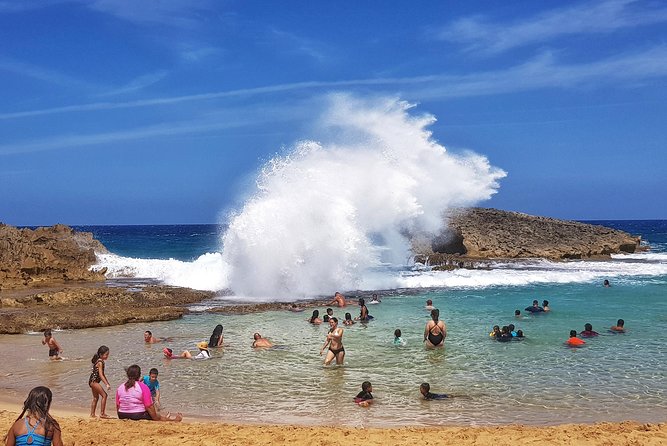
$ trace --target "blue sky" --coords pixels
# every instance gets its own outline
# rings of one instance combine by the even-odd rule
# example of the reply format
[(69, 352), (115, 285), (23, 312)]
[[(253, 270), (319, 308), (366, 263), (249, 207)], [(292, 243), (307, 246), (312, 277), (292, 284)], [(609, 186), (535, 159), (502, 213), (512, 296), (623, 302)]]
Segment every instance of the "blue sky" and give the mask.
[(310, 136), (313, 119), (321, 113), (326, 96), (341, 91), (359, 97), (390, 96), (417, 104), (416, 113), (431, 113), (438, 118), (431, 128), (434, 138), (452, 151), (469, 149), (488, 157), (491, 163), (507, 172), (498, 192), (485, 206), (568, 219), (636, 219), (667, 218), (667, 4), (659, 1), (482, 1), (402, 2), (396, 1), (270, 2), (184, 0), (0, 0), (0, 221), (15, 225), (216, 223), (221, 212), (238, 205), (259, 167), (283, 148)]

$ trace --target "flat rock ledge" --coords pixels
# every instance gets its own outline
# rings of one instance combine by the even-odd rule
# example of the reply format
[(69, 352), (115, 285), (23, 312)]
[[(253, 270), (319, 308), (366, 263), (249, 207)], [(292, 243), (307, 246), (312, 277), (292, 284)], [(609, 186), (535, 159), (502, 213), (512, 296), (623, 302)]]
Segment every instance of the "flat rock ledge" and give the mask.
[(212, 299), (216, 293), (182, 288), (163, 286), (148, 286), (140, 289), (98, 286), (98, 287), (68, 288), (37, 293), (25, 296), (0, 298), (0, 334), (18, 334), (30, 331), (42, 331), (47, 328), (74, 329), (119, 325), (128, 323), (172, 320), (180, 318), (188, 312), (189, 305)]
[(431, 236), (413, 237), (413, 249), (416, 261), (432, 265), (441, 265), (447, 268), (468, 267), (476, 267), (487, 265), (489, 260), (512, 260), (538, 258), (553, 260), (588, 259), (598, 259), (609, 258), (611, 254), (630, 253), (649, 249), (641, 244), (641, 238), (622, 231), (598, 225), (529, 215), (521, 213), (482, 208), (454, 210), (446, 218), (446, 230), (435, 238)]

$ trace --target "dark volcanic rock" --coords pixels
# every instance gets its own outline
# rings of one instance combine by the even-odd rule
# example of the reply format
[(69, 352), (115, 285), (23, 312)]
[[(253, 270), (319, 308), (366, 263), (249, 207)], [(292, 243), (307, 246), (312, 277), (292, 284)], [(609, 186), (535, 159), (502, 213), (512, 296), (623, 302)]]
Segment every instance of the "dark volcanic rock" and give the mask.
[(448, 218), (448, 228), (445, 233), (434, 239), (417, 240), (413, 245), (419, 261), (428, 260), (430, 264), (447, 263), (457, 263), (477, 259), (498, 259), (543, 258), (555, 260), (570, 259), (585, 259), (605, 257), (617, 253), (630, 253), (640, 250), (640, 238), (621, 231), (601, 226), (534, 216), (520, 213), (480, 208), (453, 211)]
[(0, 289), (11, 289), (38, 286), (48, 283), (82, 281), (104, 281), (104, 271), (95, 272), (88, 270), (96, 261), (95, 252), (106, 252), (106, 248), (89, 233), (77, 232), (67, 226), (59, 225), (34, 229), (20, 229), (0, 223)]

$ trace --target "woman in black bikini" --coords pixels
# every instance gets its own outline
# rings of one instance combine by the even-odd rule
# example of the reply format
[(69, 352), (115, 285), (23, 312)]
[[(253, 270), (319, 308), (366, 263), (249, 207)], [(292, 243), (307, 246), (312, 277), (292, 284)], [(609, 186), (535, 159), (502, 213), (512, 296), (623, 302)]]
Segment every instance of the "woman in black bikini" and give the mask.
[(446, 335), (446, 326), (443, 321), (439, 321), (439, 310), (434, 308), (431, 312), (432, 321), (427, 322), (424, 333), (424, 340), (426, 347), (437, 347), (444, 346), (444, 342)]
[(321, 356), (328, 345), (329, 350), (327, 353), (324, 364), (329, 365), (335, 358), (337, 365), (342, 365), (344, 360), (345, 352), (344, 348), (342, 344), (343, 329), (338, 327), (338, 322), (337, 318), (333, 317), (329, 319), (330, 328), (331, 327), (324, 344), (320, 352)]

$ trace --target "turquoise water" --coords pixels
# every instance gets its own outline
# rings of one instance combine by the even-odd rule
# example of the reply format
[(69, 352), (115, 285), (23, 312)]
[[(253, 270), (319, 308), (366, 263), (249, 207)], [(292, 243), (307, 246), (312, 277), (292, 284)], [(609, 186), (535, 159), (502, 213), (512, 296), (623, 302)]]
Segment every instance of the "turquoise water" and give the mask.
[[(100, 343), (112, 348), (106, 371), (114, 388), (123, 381), (123, 368), (135, 362), (145, 370), (158, 366), (165, 409), (190, 415), (245, 422), (293, 422), (305, 424), (328, 424), (334, 412), (343, 425), (360, 426), (527, 423), (538, 424), (626, 420), (663, 421), (667, 415), (665, 354), (667, 313), (664, 301), (665, 283), (650, 279), (644, 283), (603, 288), (599, 284), (487, 289), (483, 291), (432, 291), (416, 294), (383, 296), (383, 303), (368, 307), (376, 319), (366, 325), (357, 324), (345, 330), (346, 364), (324, 368), (319, 352), (328, 327), (308, 325), (305, 314), (276, 311), (246, 315), (192, 315), (178, 321), (55, 333), (71, 360), (50, 364), (39, 334), (0, 337), (3, 356), (12, 358), (0, 365), (0, 385), (19, 395), (34, 385), (47, 383), (66, 404), (85, 407), (90, 397), (87, 382), (90, 358)], [(142, 332), (148, 328), (158, 336), (171, 336), (170, 348), (195, 350), (194, 342), (208, 338), (216, 323), (225, 325), (225, 348), (215, 351), (211, 361), (164, 360), (161, 353), (162, 345), (144, 346)], [(445, 349), (429, 350), (422, 346), (423, 330), (429, 314), (423, 307), (426, 298), (433, 299), (448, 327)], [(526, 334), (526, 340), (500, 344), (487, 336), (492, 326), (513, 323)], [(588, 321), (601, 335), (577, 350), (563, 346), (570, 329), (581, 331)], [(515, 321), (514, 309), (527, 307), (533, 298), (550, 300), (552, 312)], [(359, 408), (351, 402), (364, 380), (372, 381), (376, 400), (370, 409)], [(430, 382), (433, 391), (456, 395), (449, 401), (421, 401), (418, 388), (422, 381)], [(279, 346), (265, 351), (250, 348), (255, 330)], [(621, 317), (626, 320), (627, 334), (609, 334), (606, 329)], [(407, 346), (397, 348), (391, 344), (394, 329), (401, 328)]]

